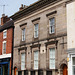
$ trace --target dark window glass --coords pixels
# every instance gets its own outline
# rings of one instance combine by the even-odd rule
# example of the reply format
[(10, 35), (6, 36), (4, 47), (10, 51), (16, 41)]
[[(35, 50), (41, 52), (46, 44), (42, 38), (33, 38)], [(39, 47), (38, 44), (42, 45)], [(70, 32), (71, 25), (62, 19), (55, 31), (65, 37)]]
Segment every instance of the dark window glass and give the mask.
[(22, 75), (22, 71), (18, 71), (18, 75)]
[(52, 75), (52, 71), (48, 71), (46, 72), (47, 74), (45, 75)]
[(38, 73), (38, 75), (43, 75), (43, 71), (41, 70), (39, 70)]
[(28, 75), (28, 71), (26, 69), (24, 72), (24, 75)]
[(35, 71), (31, 71), (31, 75), (35, 75)]

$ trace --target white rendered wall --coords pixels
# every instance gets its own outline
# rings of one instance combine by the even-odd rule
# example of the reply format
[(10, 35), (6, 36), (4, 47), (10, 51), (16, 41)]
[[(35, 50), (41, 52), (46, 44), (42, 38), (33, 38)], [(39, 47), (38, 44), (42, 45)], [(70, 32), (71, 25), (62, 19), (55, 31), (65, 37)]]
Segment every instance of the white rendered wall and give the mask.
[[(74, 2), (67, 4), (67, 49), (75, 48), (75, 0)], [(73, 75), (72, 70), (72, 54), (68, 54), (69, 59), (68, 66), (68, 75)]]
[(69, 50), (69, 48), (75, 48), (75, 2), (74, 2), (67, 4), (67, 41), (68, 45), (67, 45)]

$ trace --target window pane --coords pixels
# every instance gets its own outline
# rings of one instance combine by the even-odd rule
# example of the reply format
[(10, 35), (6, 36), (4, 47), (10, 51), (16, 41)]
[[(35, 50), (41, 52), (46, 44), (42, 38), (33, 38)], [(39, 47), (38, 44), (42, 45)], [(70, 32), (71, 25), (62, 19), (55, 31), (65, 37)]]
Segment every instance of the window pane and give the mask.
[(51, 48), (50, 51), (49, 55), (50, 53), (49, 57), (49, 61), (50, 65), (49, 64), (50, 69), (55, 69), (55, 48)]
[(75, 65), (75, 57), (73, 57), (73, 65)]
[(25, 70), (25, 53), (22, 53), (21, 56), (21, 70)]
[(7, 34), (6, 30), (4, 33), (3, 31), (3, 38), (6, 38), (6, 32)]
[(55, 31), (55, 18), (51, 18), (50, 21), (50, 27), (49, 30), (50, 28), (50, 33), (54, 33)]
[(6, 53), (6, 43), (3, 43), (3, 54)]
[(73, 66), (73, 75), (75, 75), (75, 66)]
[(35, 24), (35, 31), (34, 36), (35, 38), (38, 37), (38, 24)]
[(56, 32), (55, 31), (55, 29), (53, 25), (52, 27), (52, 33)]
[(35, 24), (35, 29), (37, 32), (38, 28), (38, 24)]
[(52, 18), (50, 20), (50, 26), (53, 26), (55, 24), (55, 20), (56, 19)]
[(25, 29), (26, 28), (22, 29), (22, 41), (26, 40), (25, 39)]
[(34, 54), (34, 69), (38, 69), (38, 51), (35, 51)]

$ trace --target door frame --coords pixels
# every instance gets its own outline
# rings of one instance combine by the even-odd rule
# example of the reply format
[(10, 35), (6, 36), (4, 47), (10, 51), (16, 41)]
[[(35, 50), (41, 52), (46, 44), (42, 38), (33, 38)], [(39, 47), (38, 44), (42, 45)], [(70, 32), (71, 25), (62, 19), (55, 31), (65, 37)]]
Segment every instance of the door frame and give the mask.
[(9, 62), (2, 62), (0, 63), (1, 67), (1, 75), (3, 75), (3, 69), (2, 65), (7, 64), (8, 64), (8, 75), (9, 75)]

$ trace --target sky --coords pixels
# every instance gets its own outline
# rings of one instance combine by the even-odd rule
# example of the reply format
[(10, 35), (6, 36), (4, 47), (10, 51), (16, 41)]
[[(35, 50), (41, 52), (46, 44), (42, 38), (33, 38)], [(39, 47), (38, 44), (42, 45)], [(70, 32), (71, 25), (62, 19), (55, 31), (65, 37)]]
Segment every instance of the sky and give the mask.
[(22, 3), (23, 4), (29, 6), (31, 4), (39, 0), (0, 0), (0, 19), (2, 17), (3, 11), (3, 5), (5, 5), (4, 10), (4, 14), (9, 16), (9, 17), (18, 11), (19, 11), (19, 9)]

